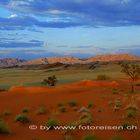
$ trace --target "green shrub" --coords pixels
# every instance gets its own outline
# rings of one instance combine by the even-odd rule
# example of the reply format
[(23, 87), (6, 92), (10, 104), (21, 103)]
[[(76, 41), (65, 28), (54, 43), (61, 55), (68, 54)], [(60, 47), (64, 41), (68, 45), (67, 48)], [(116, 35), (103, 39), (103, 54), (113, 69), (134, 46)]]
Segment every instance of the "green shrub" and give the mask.
[(94, 103), (90, 103), (86, 106), (90, 109), (91, 107), (92, 109), (94, 105), (92, 104)]
[(11, 132), (10, 128), (9, 127), (4, 120), (0, 120), (0, 134), (10, 134)]
[(124, 140), (122, 137), (118, 136), (114, 136), (114, 137), (110, 139), (112, 140)]
[(97, 140), (97, 136), (93, 134), (88, 134), (81, 139), (83, 140)]
[(132, 126), (132, 124), (128, 122), (126, 122), (122, 124), (123, 128), (123, 130), (128, 130), (126, 129), (130, 126)]
[(29, 109), (25, 107), (25, 108), (22, 109), (22, 113), (28, 113), (29, 111)]
[(80, 120), (75, 121), (71, 122), (68, 126), (77, 126), (81, 125)]
[(70, 107), (74, 107), (78, 106), (77, 102), (75, 101), (69, 101), (68, 103)]
[(92, 117), (91, 116), (91, 114), (87, 112), (83, 112), (80, 116), (80, 120), (83, 119)]
[(55, 75), (51, 76), (47, 77), (49, 78), (43, 80), (41, 83), (42, 84), (51, 86), (55, 86), (58, 80), (57, 79)]
[(117, 107), (121, 107), (122, 105), (121, 101), (117, 99), (117, 100), (114, 101), (114, 105)]
[(63, 106), (59, 108), (59, 111), (62, 112), (67, 112), (67, 111), (66, 107), (63, 107)]
[(120, 107), (116, 106), (114, 106), (113, 111), (115, 112), (120, 110)]
[(106, 80), (110, 79), (107, 75), (103, 74), (100, 74), (99, 76), (98, 74), (96, 80)]
[[(75, 121), (70, 123), (66, 126), (70, 126), (69, 127), (70, 128), (66, 129), (63, 131), (64, 134), (69, 136), (70, 133), (76, 130), (76, 127), (80, 125), (80, 121)], [(71, 129), (70, 127), (73, 127), (75, 129)]]
[(83, 106), (83, 108), (82, 106), (78, 112), (81, 113), (88, 112), (89, 114), (90, 110), (89, 109)]
[(50, 127), (50, 129), (54, 129), (55, 126), (59, 126), (60, 124), (60, 123), (57, 119), (53, 118), (49, 118), (47, 122), (46, 121), (46, 126)]
[(36, 113), (39, 115), (43, 115), (47, 113), (46, 108), (44, 105), (40, 105), (37, 110)]
[(137, 116), (137, 112), (136, 111), (131, 109), (132, 110), (128, 110), (127, 113), (127, 118), (135, 118)]
[(87, 112), (83, 112), (80, 116), (80, 120), (79, 121), (81, 125), (89, 125), (93, 122), (93, 118), (91, 114)]
[(29, 117), (25, 114), (21, 114), (17, 115), (15, 119), (17, 121), (15, 122), (20, 122), (24, 124), (26, 123), (30, 123), (31, 121)]

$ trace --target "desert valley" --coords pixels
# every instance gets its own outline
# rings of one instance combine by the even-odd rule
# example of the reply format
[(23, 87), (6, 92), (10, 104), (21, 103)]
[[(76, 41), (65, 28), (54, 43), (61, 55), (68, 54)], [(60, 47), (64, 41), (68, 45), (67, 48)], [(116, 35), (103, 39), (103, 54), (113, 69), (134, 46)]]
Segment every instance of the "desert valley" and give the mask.
[[(139, 131), (140, 123), (139, 124), (140, 116), (140, 79), (137, 79), (134, 85), (134, 92), (131, 91), (131, 78), (122, 72), (122, 64), (128, 63), (134, 65), (140, 66), (140, 58), (129, 54), (114, 54), (110, 55), (100, 55), (85, 59), (80, 59), (72, 57), (60, 57), (44, 58), (36, 60), (30, 60), (30, 61), (15, 59), (0, 59), (0, 117), (0, 139), (5, 140), (19, 140), (17, 139), (26, 140), (24, 139), (33, 140), (110, 140), (140, 140), (140, 129)], [(60, 130), (55, 129), (56, 126), (63, 126)], [(45, 126), (51, 127), (46, 131)], [(118, 126), (122, 126), (122, 129), (118, 130)], [(111, 128), (106, 130), (105, 131), (105, 126)], [(77, 127), (72, 130), (70, 126)], [(63, 129), (64, 125), (69, 128)], [(134, 129), (130, 129), (133, 125)], [(52, 80), (54, 84), (51, 84)], [(99, 129), (95, 129), (96, 126)]]

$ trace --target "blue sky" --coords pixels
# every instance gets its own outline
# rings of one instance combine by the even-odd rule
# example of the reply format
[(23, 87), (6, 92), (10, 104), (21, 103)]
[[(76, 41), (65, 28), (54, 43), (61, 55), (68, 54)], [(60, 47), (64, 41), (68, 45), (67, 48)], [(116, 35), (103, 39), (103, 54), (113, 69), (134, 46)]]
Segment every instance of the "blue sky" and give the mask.
[(140, 56), (140, 1), (138, 0), (73, 0), (0, 0), (0, 58), (13, 57), (17, 58), (32, 59), (43, 57), (70, 55), (78, 57), (88, 57), (99, 54), (120, 53), (131, 53)]

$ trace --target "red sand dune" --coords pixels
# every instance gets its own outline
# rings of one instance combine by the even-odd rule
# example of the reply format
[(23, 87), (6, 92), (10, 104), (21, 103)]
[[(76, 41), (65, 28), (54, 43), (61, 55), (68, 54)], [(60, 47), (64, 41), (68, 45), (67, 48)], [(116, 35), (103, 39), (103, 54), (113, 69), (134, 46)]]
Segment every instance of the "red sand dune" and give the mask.
[(112, 87), (119, 86), (119, 83), (116, 81), (110, 81), (108, 82), (104, 81), (100, 81), (86, 80), (82, 80), (82, 81), (71, 84), (74, 86), (87, 86), (100, 87)]
[[(129, 88), (129, 83), (125, 82), (121, 83), (116, 81), (97, 81), (85, 80), (83, 81), (77, 82), (63, 85), (54, 87), (24, 87), (20, 86), (16, 87), (12, 87), (9, 91), (3, 92), (0, 93), (0, 111), (9, 110), (12, 114), (9, 116), (5, 116), (4, 119), (9, 125), (11, 128), (13, 133), (9, 136), (4, 136), (0, 135), (0, 140), (42, 140), (48, 139), (49, 140), (64, 140), (64, 134), (60, 131), (56, 131), (52, 130), (47, 132), (39, 130), (29, 130), (29, 125), (27, 124), (25, 125), (15, 122), (15, 116), (20, 113), (24, 107), (28, 107), (30, 110), (28, 114), (32, 121), (32, 124), (38, 125), (38, 126), (43, 124), (47, 121), (48, 117), (52, 116), (56, 118), (64, 125), (68, 124), (79, 119), (79, 114), (72, 109), (72, 108), (67, 105), (70, 100), (75, 100), (78, 104), (78, 110), (83, 106), (87, 106), (89, 103), (93, 103), (94, 105), (93, 109), (90, 110), (93, 116), (93, 120), (94, 120), (92, 125), (98, 126), (107, 125), (120, 125), (124, 122), (130, 122), (139, 126), (140, 115), (139, 115), (134, 119), (124, 119), (123, 115), (124, 116), (126, 112), (125, 107), (130, 103), (131, 95), (125, 98), (124, 94)], [(95, 130), (97, 131), (89, 130), (83, 131), (77, 131), (72, 133), (76, 140), (80, 140), (86, 134), (91, 133), (95, 133), (99, 138), (99, 140), (110, 140), (114, 136), (119, 135), (123, 136), (127, 140), (138, 140), (140, 137), (140, 130), (134, 131), (107, 131)], [(115, 112), (113, 111), (113, 107), (109, 106), (109, 101), (113, 101), (117, 99), (120, 99), (122, 103), (122, 107), (119, 111)], [(40, 104), (45, 105), (48, 111), (46, 115), (37, 115), (36, 110)], [(64, 113), (59, 112), (57, 105), (59, 103), (63, 103), (68, 111)], [(114, 87), (119, 89), (119, 94), (112, 94), (112, 90)], [(138, 97), (136, 102), (140, 109), (140, 101)], [(136, 90), (140, 92), (140, 87), (137, 87)], [(98, 111), (101, 110), (101, 112)]]

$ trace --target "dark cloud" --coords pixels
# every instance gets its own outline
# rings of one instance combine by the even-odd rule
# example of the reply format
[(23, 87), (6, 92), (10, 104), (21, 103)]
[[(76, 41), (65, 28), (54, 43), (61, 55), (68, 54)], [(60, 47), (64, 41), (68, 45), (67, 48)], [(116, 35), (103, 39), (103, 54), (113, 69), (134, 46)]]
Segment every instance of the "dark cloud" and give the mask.
[[(67, 20), (68, 16), (72, 21), (67, 22), (63, 21), (53, 22), (42, 22), (38, 21), (35, 19), (30, 17), (22, 18), (18, 18), (16, 23), (16, 20), (12, 23), (16, 25), (19, 24), (24, 27), (28, 25), (28, 26), (35, 25), (40, 27), (61, 28), (83, 25), (94, 27), (99, 26), (123, 26), (140, 25), (140, 1), (138, 0), (101, 0), (103, 1), (97, 0), (45, 0), (47, 1), (41, 0), (10, 0), (8, 4), (8, 0), (0, 2), (3, 6), (7, 7), (11, 10), (17, 11), (21, 13), (32, 15), (39, 15), (50, 17), (58, 17)], [(5, 19), (0, 19), (0, 21), (3, 21)], [(7, 30), (9, 28), (8, 24), (7, 26)], [(26, 22), (21, 22), (24, 21)]]
[(34, 41), (30, 40), (32, 41), (23, 42), (19, 41), (21, 42), (14, 41), (16, 40), (12, 41), (8, 39), (4, 40), (4, 37), (3, 40), (1, 37), (0, 40), (0, 48), (29, 48), (42, 47), (44, 43), (44, 42), (36, 40), (32, 40)]
[[(95, 0), (58, 0), (60, 1), (52, 0), (45, 0), (47, 1), (41, 0), (1, 0), (0, 5), (10, 10), (15, 11), (19, 13), (25, 15), (23, 16), (12, 18), (0, 18), (0, 30), (14, 30), (18, 29), (23, 30), (28, 27), (34, 27), (32, 26), (55, 28), (63, 28), (70, 27), (81, 26), (83, 25), (92, 27), (109, 26), (115, 27), (118, 26), (125, 26), (140, 25), (140, 1), (138, 0), (101, 0), (103, 1)], [(52, 21), (42, 21), (38, 20), (32, 17), (35, 15), (47, 17), (52, 18)], [(53, 21), (54, 16), (55, 17), (59, 18), (58, 19), (57, 21)], [(26, 16), (29, 15), (31, 16)]]
[(72, 22), (60, 21), (40, 21), (35, 18), (27, 16), (17, 17), (19, 16), (12, 18), (0, 18), (0, 30), (23, 30), (29, 28), (29, 30), (36, 31), (38, 31), (33, 28), (30, 27), (36, 27), (34, 26), (38, 27), (53, 28), (63, 28), (75, 26), (79, 26), (83, 24), (82, 23), (74, 22), (70, 21)]

